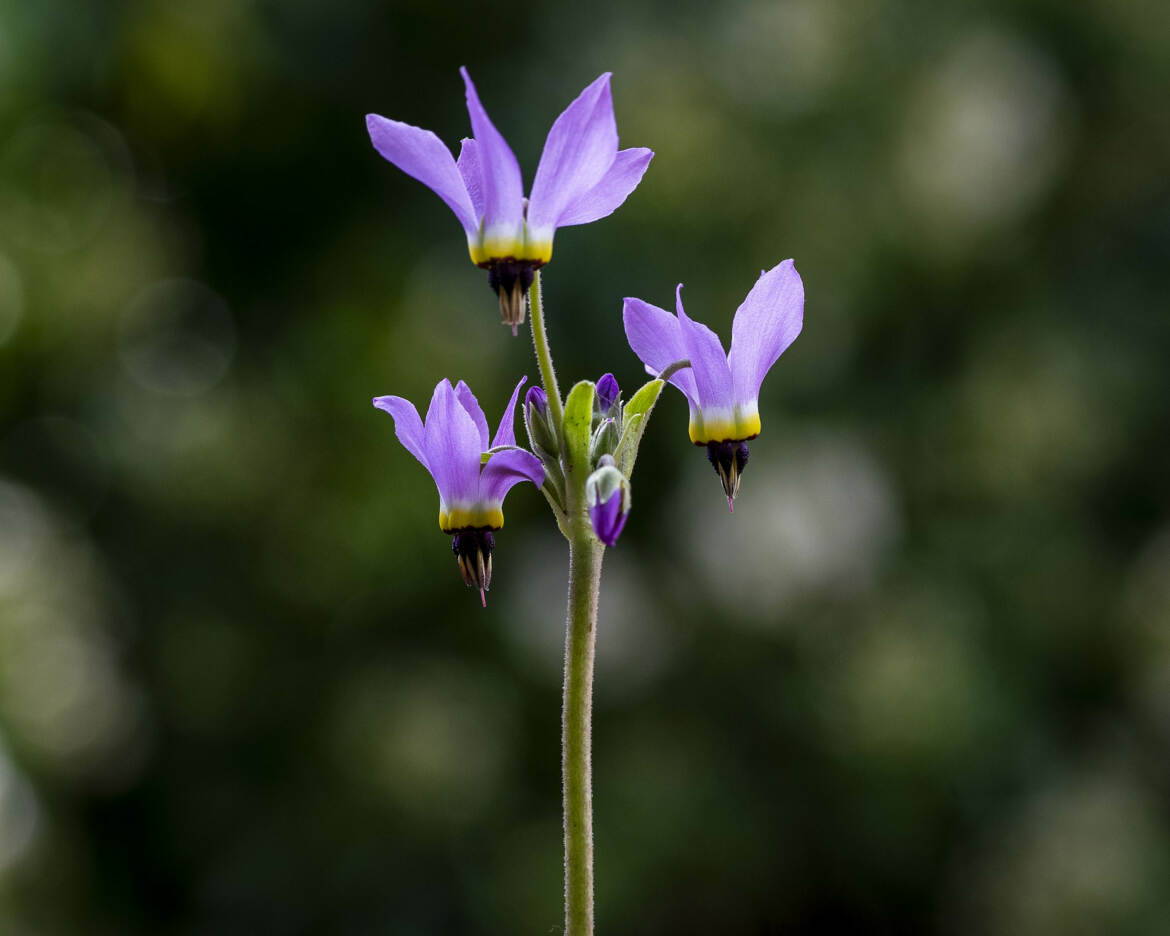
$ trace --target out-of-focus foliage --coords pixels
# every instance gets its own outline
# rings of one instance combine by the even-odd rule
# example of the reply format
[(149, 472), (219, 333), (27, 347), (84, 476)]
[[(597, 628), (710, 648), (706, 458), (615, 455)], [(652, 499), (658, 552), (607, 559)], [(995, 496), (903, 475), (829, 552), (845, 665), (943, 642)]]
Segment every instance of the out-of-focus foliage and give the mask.
[(1170, 423), (1170, 108), (1170, 38), (1164, 5), (1152, 0), (935, 4), (911, 0), (487, 5), (357, 0), (333, 2), (0, 1), (0, 931), (11, 936), (550, 933), (560, 928), (559, 670), (565, 550), (531, 488), (512, 494), (487, 612), (459, 582), (430, 482), (368, 399), (389, 392), (423, 402), (441, 376), (466, 378), (495, 413), (522, 372), (535, 377), (528, 341), (511, 339), (447, 209), (372, 152), (361, 119), (370, 110), (434, 129), (452, 145), (468, 131), (457, 67), (466, 64), (530, 179), (549, 120), (598, 72), (612, 70), (621, 141), (658, 152), (642, 186), (611, 219), (560, 233), (544, 287), (563, 386), (612, 369), (629, 393), (645, 379), (621, 337), (620, 298), (635, 295), (664, 306), (682, 279), (691, 313), (728, 337), (733, 310), (761, 270), (794, 255), (807, 287), (806, 330), (764, 385), (763, 425), (733, 518), (702, 453), (688, 444), (681, 395), (664, 394), (643, 443), (627, 531), (606, 560), (594, 731), (599, 928), (606, 934), (753, 933), (1155, 934), (1170, 920)]

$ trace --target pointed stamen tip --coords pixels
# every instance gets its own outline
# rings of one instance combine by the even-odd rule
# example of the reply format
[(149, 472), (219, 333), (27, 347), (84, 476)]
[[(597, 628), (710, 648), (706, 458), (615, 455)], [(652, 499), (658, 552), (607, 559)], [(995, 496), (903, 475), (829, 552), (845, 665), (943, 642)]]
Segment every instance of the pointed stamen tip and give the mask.
[(486, 595), (484, 587), (479, 589), (481, 600), (481, 604), (483, 608), (486, 608)]
[(729, 496), (728, 499), (729, 513), (734, 514), (734, 498)]
[(513, 338), (518, 336), (518, 328), (517, 324), (513, 323), (511, 327), (512, 334)]

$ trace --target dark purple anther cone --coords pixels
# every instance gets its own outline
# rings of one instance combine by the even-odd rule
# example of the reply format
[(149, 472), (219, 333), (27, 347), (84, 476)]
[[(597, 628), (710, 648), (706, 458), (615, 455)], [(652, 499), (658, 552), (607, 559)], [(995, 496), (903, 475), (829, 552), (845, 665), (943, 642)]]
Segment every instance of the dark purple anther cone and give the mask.
[(491, 558), (494, 547), (494, 537), (491, 531), (473, 529), (456, 532), (452, 537), (452, 550), (457, 559), (462, 577), (468, 587), (479, 589), (482, 604), (486, 606), (486, 592), (490, 587), (492, 572), (492, 563)]
[(596, 383), (596, 400), (599, 411), (603, 414), (607, 414), (617, 403), (620, 397), (620, 388), (612, 373), (606, 373)]
[(608, 500), (590, 507), (590, 519), (596, 535), (606, 546), (613, 546), (619, 537), (625, 525), (629, 512), (623, 512), (622, 507), (623, 498), (621, 488), (615, 490)]
[(502, 323), (511, 326), (515, 336), (518, 325), (524, 322), (527, 306), (527, 298), (536, 270), (541, 264), (534, 261), (519, 261), (511, 259), (492, 260), (487, 266), (489, 273), (489, 284), (496, 293), (499, 299)]
[(749, 451), (746, 442), (713, 442), (707, 444), (707, 457), (719, 476), (728, 500), (729, 510), (734, 513), (733, 502), (738, 493), (741, 477), (749, 458)]

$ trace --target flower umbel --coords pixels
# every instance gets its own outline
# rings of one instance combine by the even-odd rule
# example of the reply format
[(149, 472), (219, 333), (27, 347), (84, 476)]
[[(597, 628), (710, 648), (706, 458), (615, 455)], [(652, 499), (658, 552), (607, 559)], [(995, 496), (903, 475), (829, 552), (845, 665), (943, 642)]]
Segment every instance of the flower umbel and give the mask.
[[(491, 443), (486, 419), (473, 393), (462, 380), (453, 387), (446, 378), (435, 387), (424, 424), (412, 402), (397, 396), (375, 397), (373, 405), (394, 417), (396, 435), (405, 448), (429, 471), (437, 486), (440, 500), (439, 529), (454, 536), (452, 546), (466, 584), (479, 590), (483, 602), (491, 579), (492, 532), (503, 527), (503, 501), (510, 488), (523, 480), (541, 486), (545, 472), (537, 456), (515, 447), (514, 415), (518, 394), (527, 378), (522, 378), (515, 388)], [(485, 464), (482, 455), (492, 451)]]
[(529, 197), (525, 200), (519, 163), (509, 146), (490, 120), (465, 67), (460, 72), (464, 81), (473, 137), (464, 139), (458, 161), (433, 132), (373, 114), (367, 115), (367, 127), (373, 145), (383, 157), (436, 192), (453, 211), (465, 230), (472, 262), (489, 270), (489, 283), (499, 297), (502, 321), (514, 329), (524, 318), (528, 292), (535, 270), (550, 261), (555, 231), (561, 227), (588, 223), (612, 214), (638, 185), (654, 153), (644, 148), (619, 150), (610, 86), (610, 74), (606, 72), (585, 88), (555, 121), (547, 137)]
[(689, 318), (682, 307), (680, 282), (676, 291), (677, 316), (634, 297), (624, 299), (623, 318), (628, 342), (651, 375), (656, 375), (675, 362), (689, 360), (691, 367), (675, 372), (668, 380), (686, 395), (690, 409), (689, 435), (693, 443), (708, 447), (708, 456), (721, 479), (731, 510), (739, 487), (740, 476), (747, 461), (747, 443), (762, 431), (757, 401), (762, 381), (776, 360), (799, 335), (803, 323), (804, 289), (791, 258), (762, 273), (734, 316), (730, 354), (725, 352), (718, 336), (704, 325)]

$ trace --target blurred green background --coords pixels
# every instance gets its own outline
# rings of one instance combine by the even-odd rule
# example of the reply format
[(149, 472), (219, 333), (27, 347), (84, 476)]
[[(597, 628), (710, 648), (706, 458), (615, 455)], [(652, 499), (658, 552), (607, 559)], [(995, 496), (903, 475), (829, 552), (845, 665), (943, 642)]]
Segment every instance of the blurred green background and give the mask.
[(560, 932), (559, 688), (566, 550), (530, 486), (512, 492), (487, 611), (459, 581), (430, 480), (368, 400), (392, 392), (424, 403), (440, 376), (468, 379), (494, 422), (519, 374), (536, 377), (528, 340), (510, 338), (449, 210), (371, 150), (362, 117), (372, 111), (433, 129), (453, 147), (469, 131), (457, 68), (465, 64), (530, 180), (548, 125), (589, 80), (611, 69), (621, 143), (658, 152), (642, 185), (611, 219), (561, 232), (545, 279), (552, 343), (565, 381), (614, 372), (628, 394), (643, 378), (620, 328), (623, 295), (667, 305), (682, 279), (690, 313), (729, 338), (732, 313), (761, 270), (793, 255), (807, 285), (806, 330), (764, 384), (763, 425), (733, 518), (703, 453), (688, 444), (682, 395), (666, 393), (642, 448), (629, 527), (606, 561), (596, 693), (595, 778), (599, 934), (1157, 934), (1170, 921), (1170, 315), (1170, 22), (1159, 0), (637, 2), (503, 7), (488, 3), (0, 0), (0, 931), (8, 936), (95, 934), (547, 934)]

